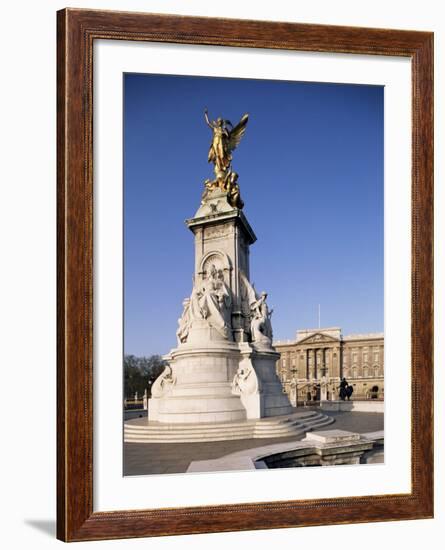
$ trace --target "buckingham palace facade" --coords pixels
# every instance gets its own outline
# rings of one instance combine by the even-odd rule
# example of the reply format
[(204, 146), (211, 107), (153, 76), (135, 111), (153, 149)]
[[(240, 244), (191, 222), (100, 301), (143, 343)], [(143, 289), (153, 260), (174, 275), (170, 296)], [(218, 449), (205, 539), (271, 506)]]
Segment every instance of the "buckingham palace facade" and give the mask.
[(289, 396), (294, 405), (313, 401), (338, 399), (338, 387), (343, 376), (354, 389), (352, 399), (384, 399), (384, 333), (342, 335), (340, 327), (332, 328), (297, 330), (296, 339), (291, 341), (275, 341), (274, 346), (281, 355), (275, 366), (283, 385), (283, 389)]

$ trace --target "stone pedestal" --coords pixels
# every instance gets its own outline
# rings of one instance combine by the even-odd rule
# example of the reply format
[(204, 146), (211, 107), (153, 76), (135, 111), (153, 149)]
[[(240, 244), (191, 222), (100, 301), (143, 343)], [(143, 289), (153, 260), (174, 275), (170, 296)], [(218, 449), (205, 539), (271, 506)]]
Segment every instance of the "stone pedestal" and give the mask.
[(186, 224), (195, 236), (195, 284), (204, 281), (207, 277), (212, 266), (223, 271), (225, 281), (231, 291), (233, 302), (231, 314), (232, 334), (234, 341), (247, 342), (249, 329), (246, 325), (245, 316), (247, 312), (242, 309), (242, 296), (243, 289), (241, 272), (249, 281), (250, 275), (249, 248), (256, 240), (256, 236), (242, 211), (229, 205), (225, 193), (217, 189), (209, 194), (192, 219), (187, 219)]
[[(240, 355), (237, 344), (228, 342), (222, 345), (204, 343), (200, 346), (193, 344), (185, 344), (171, 351), (167, 359), (169, 364), (166, 377), (162, 375), (153, 386), (149, 414), (149, 420), (172, 423), (228, 422), (238, 420), (246, 420), (247, 414), (238, 395), (232, 394), (232, 381), (237, 371), (240, 359)], [(167, 383), (162, 384), (162, 376), (167, 379)]]
[[(239, 345), (242, 359), (239, 364), (238, 373), (233, 382), (233, 392), (239, 394), (248, 418), (253, 419), (289, 414), (292, 410), (288, 397), (283, 392), (283, 388), (275, 369), (275, 365), (280, 355), (274, 350), (257, 348), (250, 344), (246, 343)], [(247, 385), (245, 379), (249, 380), (252, 379)]]
[(231, 342), (218, 345), (203, 344), (199, 348), (194, 343), (182, 345), (175, 349), (166, 357), (169, 365), (153, 386), (149, 410), (149, 420), (176, 424), (182, 423), (227, 422), (290, 414), (292, 409), (275, 370), (275, 364), (280, 354), (271, 350), (256, 350), (252, 344)]
[(194, 282), (191, 296), (184, 301), (184, 309), (177, 332), (178, 344), (165, 358), (169, 365), (152, 386), (152, 397), (149, 408), (149, 421), (176, 424), (232, 422), (292, 413), (292, 408), (275, 370), (275, 365), (279, 355), (272, 346), (270, 315), (264, 295), (259, 296), (249, 282), (249, 247), (257, 239), (243, 212), (228, 203), (226, 194), (218, 188), (207, 194), (195, 216), (185, 222), (195, 236), (195, 267)]

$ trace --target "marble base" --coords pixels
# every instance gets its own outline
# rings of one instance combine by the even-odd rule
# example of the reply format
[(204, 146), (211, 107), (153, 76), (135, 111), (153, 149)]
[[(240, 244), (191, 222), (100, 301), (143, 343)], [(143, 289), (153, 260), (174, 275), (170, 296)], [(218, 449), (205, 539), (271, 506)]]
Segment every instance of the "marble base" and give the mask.
[(235, 343), (225, 342), (221, 345), (215, 344), (211, 347), (197, 347), (187, 344), (180, 346), (172, 351), (168, 359), (172, 372), (172, 381), (167, 384), (164, 389), (155, 387), (157, 380), (153, 386), (153, 397), (150, 402), (148, 417), (150, 421), (169, 423), (188, 423), (221, 422), (243, 420), (247, 418), (245, 409), (241, 402), (240, 397), (232, 394), (231, 382), (237, 370), (239, 362), (239, 352)]
[(225, 422), (170, 424), (153, 421), (143, 423), (140, 419), (135, 419), (125, 422), (124, 429), (124, 439), (126, 443), (170, 443), (224, 441), (254, 439), (265, 439), (286, 438), (293, 437), (296, 441), (309, 431), (326, 427), (334, 422), (333, 418), (315, 411), (305, 411), (303, 412), (294, 412), (290, 415), (270, 417), (260, 419)]
[(251, 344), (218, 340), (215, 334), (209, 335), (198, 331), (189, 338), (190, 342), (181, 345), (166, 356), (169, 366), (153, 385), (148, 415), (149, 421), (173, 424), (227, 422), (260, 418), (291, 414), (293, 410), (286, 394), (283, 393), (281, 384), (275, 370), (275, 364), (279, 354), (272, 349), (257, 349)]
[(248, 418), (258, 418), (278, 416), (289, 414), (292, 410), (292, 406), (287, 395), (283, 391), (283, 386), (276, 373), (275, 367), (279, 354), (273, 350), (263, 348), (250, 344), (243, 344), (241, 354), (249, 360), (253, 366), (259, 382), (258, 392), (254, 394), (257, 410), (247, 405), (247, 398), (245, 404), (248, 416)]

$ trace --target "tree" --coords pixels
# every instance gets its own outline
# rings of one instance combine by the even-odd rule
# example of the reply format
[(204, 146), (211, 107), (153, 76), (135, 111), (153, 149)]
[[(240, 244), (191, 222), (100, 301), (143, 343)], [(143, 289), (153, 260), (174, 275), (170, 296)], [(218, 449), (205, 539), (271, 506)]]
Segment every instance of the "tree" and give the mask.
[(154, 355), (147, 357), (137, 357), (133, 355), (125, 355), (123, 364), (124, 368), (124, 396), (127, 398), (132, 398), (136, 391), (141, 397), (147, 389), (150, 398), (151, 388), (152, 384), (165, 368), (166, 362), (158, 355)]

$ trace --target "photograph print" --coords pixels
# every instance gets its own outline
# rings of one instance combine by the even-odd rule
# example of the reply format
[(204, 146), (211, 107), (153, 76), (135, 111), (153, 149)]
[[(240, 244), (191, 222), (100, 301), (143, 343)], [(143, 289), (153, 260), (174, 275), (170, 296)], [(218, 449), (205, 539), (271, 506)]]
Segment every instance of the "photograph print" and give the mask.
[(123, 78), (124, 96), (124, 286), (123, 451), (125, 476), (274, 469), (319, 466), (363, 467), (384, 461), (384, 87), (367, 85), (126, 73)]

